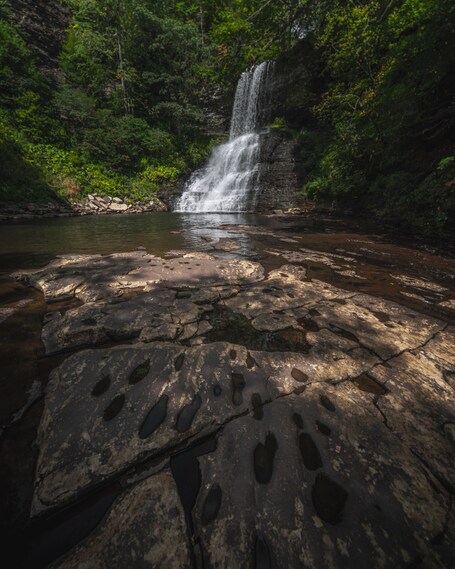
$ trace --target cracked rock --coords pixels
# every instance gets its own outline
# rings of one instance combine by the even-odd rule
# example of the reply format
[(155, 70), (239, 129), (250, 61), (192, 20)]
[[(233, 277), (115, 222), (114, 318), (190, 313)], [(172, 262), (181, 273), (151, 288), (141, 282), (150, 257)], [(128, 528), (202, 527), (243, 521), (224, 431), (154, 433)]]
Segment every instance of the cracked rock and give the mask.
[(193, 513), (193, 521), (205, 555), (205, 568), (265, 566), (284, 569), (302, 567), (313, 569), (324, 567), (345, 567), (364, 569), (365, 559), (375, 557), (374, 566), (390, 569), (407, 566), (417, 551), (428, 552), (430, 539), (445, 527), (446, 499), (429, 482), (421, 466), (406, 446), (383, 425), (382, 418), (362, 392), (347, 383), (333, 387), (316, 384), (308, 387), (304, 394), (285, 397), (264, 406), (261, 417), (250, 416), (237, 419), (226, 426), (219, 437), (215, 453), (200, 458), (202, 478), (201, 488)]
[(17, 278), (43, 291), (46, 300), (58, 300), (74, 296), (86, 302), (116, 298), (125, 290), (144, 292), (158, 284), (191, 288), (206, 286), (246, 284), (263, 279), (263, 270), (260, 264), (244, 260), (215, 259), (209, 255), (186, 254), (181, 258), (163, 259), (138, 251), (130, 253), (123, 253), (101, 256), (71, 255), (60, 257), (43, 269), (36, 271), (30, 271), (14, 274)]

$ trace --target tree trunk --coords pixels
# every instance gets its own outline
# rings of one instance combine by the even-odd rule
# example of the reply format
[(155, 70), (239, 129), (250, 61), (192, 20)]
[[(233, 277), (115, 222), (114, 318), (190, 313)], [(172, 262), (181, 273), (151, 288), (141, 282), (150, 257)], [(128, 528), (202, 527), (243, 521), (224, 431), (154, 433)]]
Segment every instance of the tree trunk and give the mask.
[(124, 13), (124, 8), (123, 1), (121, 5), (121, 0), (118, 0), (117, 5), (117, 22), (118, 20), (117, 29), (118, 55), (121, 87), (123, 95), (123, 102), (125, 114), (132, 114), (133, 110), (133, 107), (130, 100), (128, 96), (128, 88), (124, 73), (125, 69), (124, 63), (123, 48), (122, 20), (121, 13), (121, 6)]

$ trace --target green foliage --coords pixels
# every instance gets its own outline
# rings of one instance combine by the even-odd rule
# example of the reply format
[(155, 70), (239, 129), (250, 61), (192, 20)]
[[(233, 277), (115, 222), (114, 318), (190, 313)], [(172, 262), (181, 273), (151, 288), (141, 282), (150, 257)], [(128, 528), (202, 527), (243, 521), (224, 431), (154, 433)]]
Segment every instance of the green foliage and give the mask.
[(207, 134), (207, 94), (216, 91), (230, 102), (239, 74), (254, 63), (276, 57), (279, 71), (288, 73), (292, 85), (277, 102), (276, 119), (272, 125), (299, 140), (307, 180), (303, 192), (312, 199), (364, 211), (441, 234), (453, 225), (453, 132), (455, 103), (455, 3), (441, 0), (222, 0), (65, 0), (73, 15), (60, 58), (60, 78), (54, 89), (37, 66), (24, 29), (13, 17), (9, 0), (0, 0), (0, 104), (2, 189), (22, 195), (41, 196), (50, 186), (73, 198), (93, 191), (145, 201), (160, 192), (171, 190), (180, 175), (189, 173), (205, 159), (214, 141)]
[[(41, 167), (49, 185), (65, 197), (77, 198), (95, 192), (101, 195), (123, 195), (125, 180), (111, 172), (101, 165), (84, 162), (78, 154), (71, 151), (67, 151), (51, 145), (39, 145), (28, 145), (26, 149), (29, 161), (37, 167)], [(67, 188), (72, 190), (68, 195)]]
[(282, 117), (278, 117), (274, 119), (270, 126), (271, 128), (278, 129), (285, 129), (287, 126), (287, 121)]
[(398, 0), (394, 2), (375, 0), (347, 1), (327, 0), (324, 13), (311, 9), (304, 16), (307, 28), (312, 20), (314, 32), (307, 40), (316, 46), (318, 56), (325, 66), (324, 83), (313, 111), (316, 122), (316, 147), (309, 170), (309, 179), (304, 188), (306, 195), (314, 199), (337, 202), (358, 210), (365, 210), (428, 230), (432, 227), (436, 233), (448, 228), (452, 220), (443, 214), (443, 202), (451, 203), (452, 193), (442, 185), (436, 171), (444, 168), (442, 160), (450, 151), (450, 133), (455, 121), (454, 100), (455, 5), (439, 0)]
[(455, 156), (447, 156), (440, 161), (437, 167), (437, 171), (442, 171), (446, 170), (449, 166), (453, 165), (453, 164), (455, 160)]
[(35, 166), (32, 162), (28, 160), (19, 141), (16, 138), (13, 132), (5, 125), (0, 122), (0, 202), (30, 202), (51, 201), (48, 184), (40, 169)]
[(18, 97), (22, 96), (25, 91), (35, 89), (39, 82), (39, 75), (34, 64), (32, 55), (25, 42), (9, 18), (3, 17), (0, 21), (0, 104), (2, 107), (13, 108), (18, 102)]
[(169, 166), (159, 166), (155, 167), (148, 167), (139, 175), (133, 180), (131, 187), (131, 198), (138, 201), (143, 201), (155, 196), (158, 191), (162, 191), (171, 190), (177, 180), (180, 173), (181, 173), (177, 168)]

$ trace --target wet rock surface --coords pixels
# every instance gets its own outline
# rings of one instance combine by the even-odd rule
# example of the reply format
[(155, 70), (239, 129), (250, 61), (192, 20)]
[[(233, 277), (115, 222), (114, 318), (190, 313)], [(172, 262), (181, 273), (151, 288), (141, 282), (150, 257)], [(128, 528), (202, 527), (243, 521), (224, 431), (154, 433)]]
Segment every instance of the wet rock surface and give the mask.
[[(31, 514), (36, 523), (95, 495), (108, 484), (120, 484), (119, 495), (91, 532), (49, 566), (55, 568), (150, 567), (363, 568), (374, 559), (375, 568), (448, 567), (454, 562), (452, 501), (455, 483), (454, 327), (448, 324), (446, 308), (423, 312), (411, 307), (405, 294), (403, 304), (363, 292), (361, 284), (365, 278), (353, 252), (319, 253), (301, 246), (297, 237), (281, 235), (285, 249), (270, 248), (268, 262), (231, 257), (241, 253), (237, 238), (216, 240), (210, 253), (178, 253), (162, 259), (141, 251), (103, 256), (68, 256), (58, 258), (42, 270), (17, 273), (15, 278), (42, 291), (49, 307), (71, 299), (68, 309), (56, 305), (45, 319), (41, 337), (47, 355), (62, 354), (46, 388), (43, 412), (36, 442), (38, 450)], [(402, 292), (420, 295), (435, 306), (452, 300), (452, 287), (400, 275), (390, 280), (396, 300)], [(251, 228), (253, 238), (276, 240), (276, 235), (264, 228)], [(336, 285), (317, 278), (319, 267), (336, 275)]]

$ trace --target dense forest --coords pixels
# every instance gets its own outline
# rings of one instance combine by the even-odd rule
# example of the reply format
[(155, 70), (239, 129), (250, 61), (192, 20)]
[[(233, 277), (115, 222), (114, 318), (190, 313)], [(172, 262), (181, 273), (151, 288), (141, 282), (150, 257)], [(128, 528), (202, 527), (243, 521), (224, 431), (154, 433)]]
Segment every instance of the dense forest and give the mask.
[(455, 4), (446, 0), (187, 0), (68, 0), (60, 2), (67, 8), (67, 24), (56, 67), (50, 74), (31, 43), (27, 26), (18, 16), (12, 0), (0, 0), (0, 201), (47, 201), (50, 189), (72, 200), (92, 192), (140, 201), (149, 200), (158, 192), (165, 192), (202, 163), (223, 134), (218, 115), (228, 116), (239, 73), (256, 63), (272, 58), (278, 61), (277, 69), (303, 68), (270, 125), (287, 133), (298, 141), (305, 169), (303, 195), (319, 204), (366, 212), (427, 233), (443, 235), (452, 229), (455, 217), (455, 163), (453, 133), (455, 118)]

